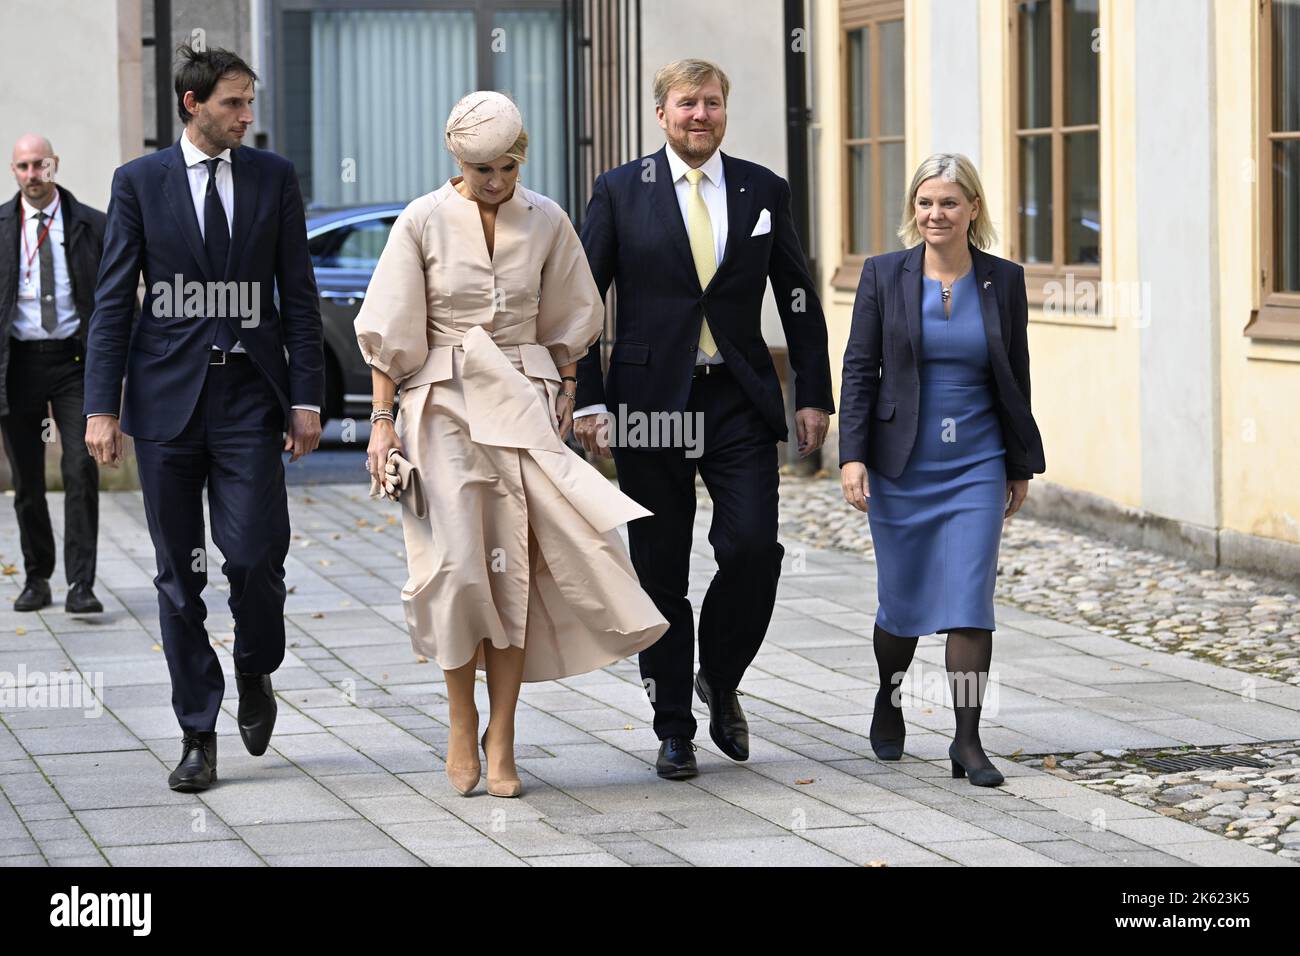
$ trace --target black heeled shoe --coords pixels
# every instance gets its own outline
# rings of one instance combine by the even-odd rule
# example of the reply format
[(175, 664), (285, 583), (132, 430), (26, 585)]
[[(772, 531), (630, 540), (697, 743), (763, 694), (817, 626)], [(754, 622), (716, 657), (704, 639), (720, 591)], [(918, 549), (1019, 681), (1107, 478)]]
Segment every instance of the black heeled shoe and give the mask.
[(972, 785), (983, 787), (996, 787), (1002, 785), (1005, 780), (1003, 774), (994, 767), (967, 769), (954, 754), (955, 745), (955, 741), (949, 748), (949, 755), (951, 763), (951, 777), (958, 779), (967, 777)]
[[(892, 688), (882, 687), (877, 692), (873, 713), (872, 725), (869, 734), (869, 741), (872, 749), (878, 759), (885, 761), (899, 761), (903, 754), (906, 735), (905, 726), (901, 736), (885, 738), (877, 736), (876, 732), (877, 716), (883, 712), (882, 707), (897, 711), (900, 723), (903, 723), (900, 708), (894, 708), (888, 697), (892, 694)], [(882, 705), (881, 699), (881, 693), (886, 693), (886, 699)]]

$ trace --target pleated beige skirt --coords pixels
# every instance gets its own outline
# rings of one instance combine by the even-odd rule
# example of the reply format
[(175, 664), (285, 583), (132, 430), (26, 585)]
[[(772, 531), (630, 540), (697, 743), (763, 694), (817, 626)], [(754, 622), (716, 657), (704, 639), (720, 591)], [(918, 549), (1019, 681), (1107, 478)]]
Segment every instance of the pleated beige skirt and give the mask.
[[(550, 413), (560, 384), (554, 365), (525, 346), (499, 346), (481, 334), (450, 350), (450, 360), (431, 382), (402, 392), (396, 430), (406, 455), (420, 470), (428, 505), (424, 520), (402, 507), (409, 576), (401, 595), (414, 649), (450, 671), (474, 661), (484, 668), (484, 641), (497, 648), (521, 647), (525, 649), (524, 681), (544, 681), (584, 673), (638, 653), (659, 638), (669, 626), (640, 585), (615, 523), (648, 514), (560, 441)], [(544, 415), (551, 435), (538, 435)]]

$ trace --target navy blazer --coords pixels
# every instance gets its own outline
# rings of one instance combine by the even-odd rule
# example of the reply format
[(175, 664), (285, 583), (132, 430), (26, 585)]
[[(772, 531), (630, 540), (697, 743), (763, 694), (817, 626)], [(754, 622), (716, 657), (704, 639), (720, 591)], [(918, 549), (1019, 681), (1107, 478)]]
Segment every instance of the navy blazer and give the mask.
[[(843, 367), (839, 437), (840, 464), (859, 460), (892, 479), (902, 474), (917, 437), (920, 395), (918, 356), (920, 351), (923, 244), (870, 258), (865, 262), (855, 300)], [(1029, 479), (1045, 470), (1042, 440), (1031, 411), (1027, 333), (1028, 313), (1023, 266), (971, 247), (972, 264), (981, 298), (980, 305), (988, 347), (994, 393), (1006, 451), (1007, 479)]]
[[(292, 404), (324, 405), (323, 335), (316, 284), (308, 249), (303, 205), (293, 164), (272, 152), (241, 146), (231, 151), (235, 206), (228, 263), (209, 264), (195, 212), (180, 142), (122, 165), (114, 173), (104, 247), (88, 334), (85, 376), (85, 413), (120, 413), (122, 431), (140, 439), (164, 441), (178, 436), (191, 417), (204, 382), (218, 321), (226, 321), (266, 380), (288, 423)], [(234, 282), (250, 293), (257, 282), (258, 324), (246, 327), (234, 308), (217, 308), (212, 315), (177, 315), (172, 303), (160, 301), (154, 285), (161, 283), (172, 296), (177, 275), (185, 282)], [(132, 317), (141, 270), (145, 281), (143, 306), (132, 336)]]
[[(797, 408), (814, 407), (834, 413), (825, 318), (791, 217), (789, 183), (763, 166), (722, 154), (728, 213), (728, 237), (722, 260), (707, 288), (701, 289), (664, 147), (654, 154), (605, 172), (596, 180), (580, 236), (601, 295), (617, 282), (617, 327), (607, 379), (602, 380), (599, 348), (592, 348), (578, 364), (576, 407), (603, 403), (617, 416), (621, 404), (629, 411), (684, 411), (691, 389), (699, 335), (705, 313), (715, 341), (732, 374), (778, 440), (787, 440), (786, 412), (780, 383), (761, 331), (762, 301), (770, 278), (787, 341)], [(752, 236), (762, 209), (770, 212), (771, 231)]]

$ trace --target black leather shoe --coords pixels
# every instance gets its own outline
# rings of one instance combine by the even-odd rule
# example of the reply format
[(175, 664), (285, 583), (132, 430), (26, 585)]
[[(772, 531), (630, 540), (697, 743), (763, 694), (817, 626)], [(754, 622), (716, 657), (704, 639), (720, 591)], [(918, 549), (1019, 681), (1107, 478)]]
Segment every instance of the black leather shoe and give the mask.
[(736, 690), (724, 691), (716, 690), (705, 680), (701, 671), (697, 673), (695, 687), (700, 700), (710, 709), (710, 738), (726, 756), (737, 761), (746, 761), (749, 755), (749, 737), (747, 721), (738, 701), (738, 694)]
[(277, 714), (277, 706), (271, 682), (270, 675), (244, 674), (236, 671), (236, 680), (239, 696), (237, 721), (241, 737), (247, 750), (251, 755), (259, 756), (265, 753), (271, 737)]
[(195, 792), (206, 790), (217, 778), (217, 736), (215, 731), (187, 734), (183, 737), (181, 761), (169, 776), (168, 781), (170, 789), (180, 792)]
[(52, 598), (48, 580), (44, 578), (29, 576), (26, 581), (24, 589), (14, 603), (14, 610), (22, 612), (36, 611), (52, 604)]
[(698, 775), (698, 767), (694, 754), (695, 746), (687, 737), (672, 737), (662, 740), (656, 764), (656, 771), (661, 778), (676, 780), (687, 779)]
[(65, 611), (69, 613), (99, 613), (103, 611), (103, 605), (96, 597), (91, 586), (83, 582), (78, 582), (73, 584), (67, 595), (65, 602)]

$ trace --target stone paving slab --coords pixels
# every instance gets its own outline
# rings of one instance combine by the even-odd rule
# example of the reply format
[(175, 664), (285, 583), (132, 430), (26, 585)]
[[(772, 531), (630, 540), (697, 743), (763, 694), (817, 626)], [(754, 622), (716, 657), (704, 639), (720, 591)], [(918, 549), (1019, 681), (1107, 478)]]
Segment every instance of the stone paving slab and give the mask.
[[(234, 722), (235, 695), (224, 584), (208, 591), (209, 627), (228, 682), (219, 728), (220, 783), (202, 795), (175, 794), (164, 783), (179, 750), (158, 634), (153, 557), (137, 493), (102, 495), (99, 593), (107, 612), (90, 618), (65, 615), (55, 572), (55, 607), (32, 615), (0, 609), (0, 672), (80, 673), (103, 681), (98, 716), (73, 707), (0, 706), (0, 865), (535, 865), (539, 866), (814, 865), (1003, 866), (1294, 865), (1287, 860), (1005, 758), (1014, 755), (1294, 737), (1300, 687), (1132, 644), (1000, 604), (994, 661), (999, 701), (987, 710), (982, 739), (1008, 780), (1000, 789), (976, 789), (948, 772), (951, 708), (921, 691), (907, 704), (908, 754), (896, 764), (877, 762), (866, 740), (877, 679), (870, 640), (875, 607), (875, 569), (868, 559), (789, 541), (772, 628), (741, 690), (751, 719), (752, 757), (741, 765), (724, 758), (707, 737), (707, 714), (697, 702), (699, 778), (673, 784), (653, 772), (656, 743), (635, 660), (567, 680), (523, 687), (517, 725), (518, 763), (527, 793), (517, 801), (456, 794), (442, 771), (447, 713), (442, 673), (412, 653), (394, 580), (405, 566), (392, 506), (370, 500), (361, 485), (292, 487), (293, 546), (287, 566), (289, 654), (274, 678), (281, 710), (271, 749), (260, 759), (244, 753)], [(706, 506), (698, 511), (690, 583), (696, 606), (713, 571)], [(926, 635), (917, 647), (917, 675), (942, 674), (943, 639)], [(11, 565), (20, 554), (12, 511), (0, 512), (0, 556)], [(20, 574), (0, 577), (0, 607), (22, 587)], [(49, 506), (58, 532), (62, 507), (54, 493)], [(210, 567), (220, 568), (220, 553), (209, 541)], [(481, 712), (486, 714), (486, 686), (476, 686)]]

